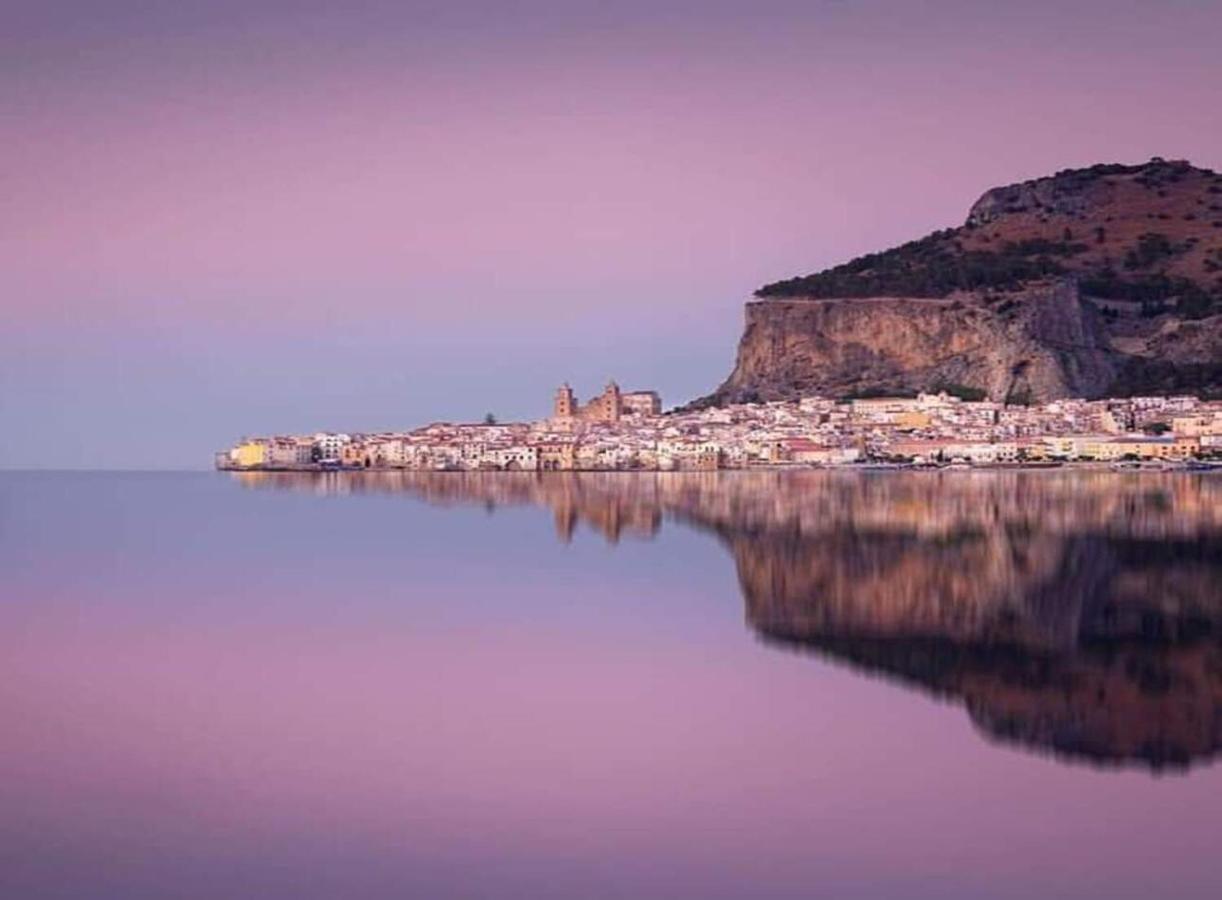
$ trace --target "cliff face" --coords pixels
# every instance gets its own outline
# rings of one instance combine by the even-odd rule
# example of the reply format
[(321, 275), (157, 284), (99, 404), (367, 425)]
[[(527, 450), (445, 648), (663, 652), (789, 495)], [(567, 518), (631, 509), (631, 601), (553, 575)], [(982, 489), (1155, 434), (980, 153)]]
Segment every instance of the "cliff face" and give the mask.
[(909, 393), (958, 386), (972, 386), (997, 399), (1042, 401), (1066, 395), (1100, 395), (1115, 378), (1117, 370), (1099, 314), (1081, 300), (1075, 282), (1068, 280), (1031, 286), (1027, 290), (982, 298), (967, 292), (947, 299), (881, 298), (833, 300), (762, 300), (747, 304), (746, 326), (733, 373), (717, 392), (723, 403), (816, 395), (839, 397), (874, 392)]
[(746, 325), (732, 374), (703, 404), (782, 399), (817, 393), (830, 397), (971, 387), (995, 400), (1044, 401), (1065, 396), (1099, 396), (1184, 391), (1208, 395), (1222, 393), (1222, 176), (1184, 163), (1155, 160), (1140, 166), (1097, 166), (987, 191), (973, 206), (964, 225), (821, 272), (764, 286), (747, 306)]

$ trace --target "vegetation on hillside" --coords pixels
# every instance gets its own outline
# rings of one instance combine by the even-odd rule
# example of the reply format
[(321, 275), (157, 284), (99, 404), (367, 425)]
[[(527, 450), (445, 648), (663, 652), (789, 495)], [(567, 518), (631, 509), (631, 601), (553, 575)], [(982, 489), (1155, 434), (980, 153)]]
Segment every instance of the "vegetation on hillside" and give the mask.
[[(979, 325), (997, 329), (997, 343), (1031, 339), (1060, 363), (1068, 382), (1081, 383), (1083, 391), (1116, 395), (1186, 392), (1222, 397), (1222, 359), (1208, 359), (1222, 316), (1222, 175), (1181, 161), (1156, 158), (1138, 165), (1102, 164), (993, 188), (972, 205), (965, 223), (881, 252), (868, 254), (825, 270), (764, 285), (755, 294), (765, 302), (772, 299), (823, 300), (905, 297), (945, 300), (947, 334)], [(952, 378), (920, 377), (921, 361), (898, 363), (896, 373), (877, 366), (858, 372), (855, 364), (781, 346), (774, 339), (761, 357), (737, 370), (720, 392), (691, 405), (795, 396), (824, 384), (851, 391), (848, 400), (910, 391), (946, 391), (969, 401), (985, 395), (974, 383), (998, 384), (1001, 373), (989, 368), (994, 361), (972, 351), (945, 368)], [(1055, 282), (1073, 279), (1084, 302), (1083, 326), (1105, 339), (1078, 344), (1071, 332), (1057, 338), (1058, 324), (1043, 303), (1027, 303)], [(1032, 403), (1035, 389), (1016, 367), (1000, 400), (1010, 404)], [(1095, 364), (1101, 359), (1119, 373), (1112, 384)], [(873, 350), (871, 337), (855, 332), (851, 340)], [(783, 333), (789, 327), (786, 308), (775, 326)], [(749, 330), (743, 344), (761, 345)], [(805, 320), (795, 316), (793, 328), (806, 328)], [(817, 315), (808, 321), (818, 330), (823, 320)], [(835, 321), (826, 321), (834, 343)]]
[(996, 251), (965, 250), (954, 239), (957, 230), (948, 229), (886, 251), (866, 255), (822, 272), (776, 282), (761, 287), (756, 293), (759, 298), (780, 297), (844, 298), (882, 296), (942, 298), (956, 291), (985, 289), (1006, 290), (1017, 289), (1027, 281), (1066, 274), (1060, 259), (1081, 252), (1086, 246), (1068, 241), (1033, 240), (1006, 244)]
[(1109, 268), (1080, 280), (1080, 288), (1085, 295), (1095, 298), (1140, 303), (1143, 316), (1154, 316), (1173, 309), (1186, 318), (1200, 318), (1214, 314), (1222, 304), (1222, 297), (1210, 293), (1192, 281), (1160, 274), (1125, 279)]
[[(1079, 229), (1079, 241), (1070, 227), (1063, 228), (1061, 240), (1031, 239), (1001, 243), (996, 249), (965, 248), (963, 238), (979, 226), (971, 223), (961, 229), (947, 229), (885, 251), (865, 255), (824, 271), (770, 283), (756, 291), (756, 297), (822, 299), (884, 297), (944, 298), (957, 291), (1015, 291), (1032, 281), (1063, 276), (1078, 277), (1083, 294), (1092, 298), (1140, 304), (1140, 313), (1146, 317), (1172, 312), (1192, 320), (1222, 313), (1222, 276), (1206, 282), (1171, 274), (1178, 259), (1198, 246), (1196, 236), (1180, 241), (1154, 230), (1140, 235), (1113, 265), (1105, 255), (1102, 268), (1095, 248), (1108, 241), (1108, 229), (1102, 224)], [(1104, 176), (1138, 173), (1137, 182), (1153, 190), (1178, 181), (1193, 169), (1186, 163), (1156, 160), (1141, 166), (1104, 165), (1058, 173), (1054, 178), (1067, 191)], [(1204, 273), (1222, 273), (1222, 254), (1205, 258)], [(1184, 217), (1195, 221), (1195, 212)], [(1170, 218), (1162, 213), (1151, 218)], [(1114, 318), (1116, 309), (1106, 311)]]
[(1110, 396), (1129, 396), (1178, 393), (1190, 394), (1206, 399), (1222, 399), (1222, 362), (1177, 364), (1167, 360), (1135, 357), (1130, 359), (1108, 390)]

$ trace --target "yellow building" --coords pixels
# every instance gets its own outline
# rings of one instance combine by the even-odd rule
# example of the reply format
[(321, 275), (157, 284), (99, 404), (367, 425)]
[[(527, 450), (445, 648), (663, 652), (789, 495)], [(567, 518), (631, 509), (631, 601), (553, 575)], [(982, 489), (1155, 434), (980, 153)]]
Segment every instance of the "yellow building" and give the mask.
[(1136, 454), (1140, 459), (1160, 460), (1165, 459), (1181, 460), (1189, 458), (1194, 455), (1199, 444), (1195, 438), (1147, 437), (1122, 438), (1117, 442), (1124, 446), (1126, 455)]
[(1185, 460), (1195, 456), (1199, 449), (1199, 440), (1195, 438), (1180, 437), (1131, 436), (1113, 439), (1087, 438), (1078, 445), (1078, 455), (1101, 461), (1114, 461), (1129, 458), (1136, 458), (1142, 460)]
[(349, 467), (370, 468), (374, 465), (376, 454), (373, 448), (362, 441), (353, 441), (346, 444), (341, 448), (340, 459), (341, 466)]
[(931, 423), (931, 416), (927, 413), (914, 410), (900, 412), (896, 414), (894, 420), (894, 424), (901, 429), (917, 429), (928, 428)]
[(1180, 436), (1191, 437), (1206, 435), (1217, 435), (1222, 434), (1222, 416), (1208, 415), (1199, 415), (1195, 416), (1177, 417), (1172, 420), (1172, 429), (1173, 433)]
[(569, 471), (576, 468), (576, 450), (573, 444), (569, 443), (538, 444), (537, 450), (540, 469), (544, 471)]
[(268, 459), (268, 451), (267, 442), (260, 440), (246, 440), (235, 447), (232, 456), (236, 466), (243, 468), (250, 468), (265, 465)]

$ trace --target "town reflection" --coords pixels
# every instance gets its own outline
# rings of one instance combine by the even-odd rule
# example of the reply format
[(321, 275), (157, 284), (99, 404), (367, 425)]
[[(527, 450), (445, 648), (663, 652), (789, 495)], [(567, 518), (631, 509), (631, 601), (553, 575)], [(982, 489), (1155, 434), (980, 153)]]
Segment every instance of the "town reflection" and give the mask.
[(1091, 471), (860, 472), (805, 470), (707, 473), (244, 473), (233, 475), (246, 486), (331, 493), (406, 492), (434, 504), (535, 504), (551, 509), (562, 541), (584, 523), (614, 542), (626, 534), (650, 537), (666, 519), (713, 533), (735, 559), (749, 626), (771, 646), (805, 650), (963, 704), (982, 735), (1067, 760), (1162, 770), (1210, 760), (1222, 745), (1222, 477), (1207, 474)]

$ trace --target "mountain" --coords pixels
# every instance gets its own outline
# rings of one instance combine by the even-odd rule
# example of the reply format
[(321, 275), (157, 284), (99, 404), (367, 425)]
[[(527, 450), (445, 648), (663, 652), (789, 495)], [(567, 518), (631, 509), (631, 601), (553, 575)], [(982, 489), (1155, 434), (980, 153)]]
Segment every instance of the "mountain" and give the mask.
[(1102, 164), (989, 190), (971, 208), (964, 224), (824, 271), (766, 284), (749, 304), (734, 371), (716, 391), (695, 405), (777, 399), (816, 394), (834, 397), (903, 394), (942, 389), (1011, 402), (1041, 402), (1065, 396), (1093, 397), (1182, 392), (1222, 396), (1222, 175), (1186, 162), (1155, 159), (1140, 165)]

